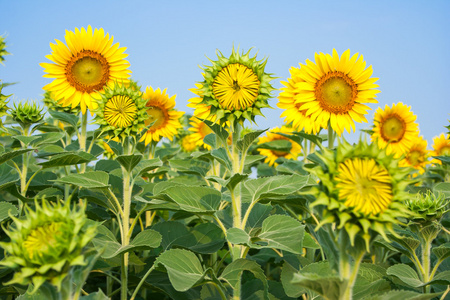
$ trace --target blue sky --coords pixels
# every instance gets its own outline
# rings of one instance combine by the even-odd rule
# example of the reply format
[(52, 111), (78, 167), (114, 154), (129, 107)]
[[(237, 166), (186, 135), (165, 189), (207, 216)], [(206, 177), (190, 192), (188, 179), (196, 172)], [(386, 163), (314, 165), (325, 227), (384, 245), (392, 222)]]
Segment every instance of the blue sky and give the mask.
[[(52, 80), (43, 77), (43, 68), (39, 66), (39, 62), (49, 62), (44, 56), (52, 53), (49, 44), (56, 39), (64, 41), (65, 31), (90, 25), (95, 28), (104, 28), (121, 46), (126, 47), (133, 78), (143, 86), (166, 88), (169, 95), (177, 94), (177, 109), (192, 113), (192, 109), (186, 107), (188, 99), (194, 96), (189, 90), (202, 79), (200, 66), (209, 64), (208, 57), (214, 59), (216, 49), (229, 56), (233, 44), (244, 50), (252, 48), (254, 54), (258, 53), (258, 59), (268, 57), (266, 72), (274, 74), (277, 78), (272, 83), (275, 88), (281, 88), (282, 84), (289, 76), (289, 68), (308, 59), (314, 60), (314, 52), (330, 53), (334, 47), (340, 54), (347, 49), (362, 54), (367, 64), (372, 66), (379, 85), (378, 104), (372, 104), (368, 117), (369, 123), (357, 124), (357, 132), (346, 136), (350, 141), (359, 138), (359, 129), (367, 129), (371, 124), (373, 115), (377, 107), (402, 102), (410, 106), (416, 115), (421, 133), (427, 140), (430, 149), (433, 137), (445, 132), (450, 118), (450, 98), (449, 94), (450, 72), (450, 1), (441, 0), (427, 1), (283, 1), (105, 1), (4, 1), (0, 3), (2, 14), (0, 21), (0, 34), (7, 34), (8, 51), (14, 54), (6, 57), (5, 66), (0, 65), (0, 79), (4, 82), (19, 82), (3, 90), (8, 94), (14, 93), (14, 101), (28, 100), (40, 100), (43, 94), (42, 87)], [(276, 107), (277, 91), (269, 102), (274, 109), (262, 110), (267, 118), (257, 118), (257, 128), (279, 127), (283, 121), (280, 117), (282, 110)]]

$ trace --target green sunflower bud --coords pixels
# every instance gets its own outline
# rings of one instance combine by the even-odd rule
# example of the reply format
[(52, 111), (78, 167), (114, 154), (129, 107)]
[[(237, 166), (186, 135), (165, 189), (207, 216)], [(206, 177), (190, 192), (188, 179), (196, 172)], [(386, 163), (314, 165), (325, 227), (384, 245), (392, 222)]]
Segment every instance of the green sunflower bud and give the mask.
[(411, 218), (412, 222), (421, 224), (422, 225), (426, 225), (432, 223), (436, 221), (439, 222), (442, 217), (445, 213), (449, 211), (449, 206), (450, 200), (445, 198), (445, 195), (441, 193), (437, 194), (437, 195), (431, 192), (426, 193), (418, 193), (415, 198), (409, 199), (405, 201), (406, 206), (416, 215)]
[[(0, 82), (0, 118), (5, 115), (7, 114), (7, 110), (10, 108), (7, 106), (8, 102), (7, 99), (12, 95), (4, 95), (2, 94), (2, 90), (5, 85)], [(0, 119), (0, 121), (0, 126), (2, 123)]]
[(73, 108), (71, 106), (67, 106), (65, 107), (58, 103), (57, 99), (54, 98), (54, 94), (52, 92), (46, 91), (43, 96), (43, 101), (46, 107), (50, 110), (61, 112), (71, 113), (72, 114), (77, 115), (79, 114), (81, 110), (79, 106), (77, 106)]
[(73, 266), (85, 266), (84, 247), (96, 236), (96, 226), (87, 223), (85, 212), (85, 204), (71, 208), (69, 202), (65, 204), (58, 203), (54, 205), (44, 200), (41, 205), (35, 200), (35, 211), (25, 206), (25, 217), (20, 219), (11, 216), (14, 222), (12, 228), (4, 229), (5, 233), (10, 237), (10, 242), (1, 242), (0, 245), (7, 254), (0, 264), (15, 270), (13, 279), (4, 284), (19, 284), (23, 285), (34, 284), (34, 293), (40, 286), (46, 282), (53, 284), (59, 291), (62, 282)]
[(9, 55), (11, 54), (5, 50), (7, 46), (6, 47), (5, 38), (7, 38), (3, 35), (1, 36), (0, 37), (0, 62), (2, 65), (4, 60), (4, 56)]
[(13, 119), (21, 125), (21, 126), (26, 127), (39, 122), (43, 119), (44, 115), (42, 112), (43, 108), (39, 107), (34, 101), (30, 103), (19, 103), (18, 105), (14, 104), (14, 108), (12, 108), (10, 113)]

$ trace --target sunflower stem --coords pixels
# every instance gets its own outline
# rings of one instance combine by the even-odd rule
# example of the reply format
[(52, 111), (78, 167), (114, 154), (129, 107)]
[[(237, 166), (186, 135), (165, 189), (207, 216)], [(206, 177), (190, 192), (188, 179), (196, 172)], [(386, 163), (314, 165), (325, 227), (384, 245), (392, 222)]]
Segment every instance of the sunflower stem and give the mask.
[[(79, 137), (79, 142), (80, 150), (84, 152), (86, 151), (86, 147), (87, 131), (87, 110), (85, 114), (82, 114), (81, 125), (81, 133)], [(80, 173), (85, 173), (86, 167), (86, 163), (82, 163), (84, 164), (81, 164)]]
[(328, 147), (330, 150), (333, 149), (334, 145), (335, 134), (331, 126), (331, 122), (329, 120), (328, 125)]

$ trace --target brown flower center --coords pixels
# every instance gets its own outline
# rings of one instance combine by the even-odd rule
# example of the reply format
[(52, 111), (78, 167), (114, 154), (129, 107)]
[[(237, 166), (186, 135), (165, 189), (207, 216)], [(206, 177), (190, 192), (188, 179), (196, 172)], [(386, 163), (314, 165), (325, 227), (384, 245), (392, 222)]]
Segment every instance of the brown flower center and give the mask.
[(406, 125), (403, 119), (398, 116), (395, 114), (388, 118), (383, 121), (382, 122), (381, 128), (380, 132), (382, 137), (385, 141), (394, 142), (400, 141), (403, 137), (406, 131)]
[(99, 53), (89, 50), (83, 50), (76, 54), (78, 55), (73, 56), (66, 66), (65, 71), (66, 77), (69, 83), (78, 91), (90, 93), (100, 90), (106, 85), (109, 78), (109, 65), (107, 60)]
[(323, 110), (337, 114), (343, 114), (351, 110), (355, 102), (358, 93), (357, 86), (351, 78), (342, 72), (338, 71), (334, 71), (328, 73), (317, 82), (315, 88), (315, 95), (319, 102)]

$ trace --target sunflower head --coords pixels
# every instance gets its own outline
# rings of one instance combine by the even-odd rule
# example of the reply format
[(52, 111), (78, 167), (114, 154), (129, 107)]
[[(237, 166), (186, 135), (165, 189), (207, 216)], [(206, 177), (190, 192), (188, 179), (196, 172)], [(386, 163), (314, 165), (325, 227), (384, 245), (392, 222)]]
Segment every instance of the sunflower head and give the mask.
[[(433, 150), (431, 151), (431, 155), (434, 156), (450, 156), (450, 134), (447, 135), (443, 133), (442, 133), (438, 136), (433, 138)], [(432, 163), (442, 164), (441, 160), (436, 159), (432, 159)]]
[(9, 101), (6, 100), (12, 95), (4, 95), (2, 94), (2, 90), (4, 86), (3, 83), (2, 84), (0, 80), (0, 117), (1, 117), (7, 114), (7, 110), (10, 108), (7, 105)]
[(126, 82), (130, 76), (129, 66), (129, 62), (124, 59), (128, 56), (124, 52), (126, 48), (119, 48), (119, 43), (113, 44), (113, 37), (106, 34), (102, 28), (93, 30), (89, 25), (86, 30), (83, 26), (81, 29), (75, 28), (75, 32), (66, 30), (65, 40), (67, 45), (56, 39), (56, 44), (50, 44), (52, 51), (51, 55), (45, 56), (54, 63), (43, 63), (39, 64), (44, 68), (45, 77), (55, 79), (44, 87), (45, 90), (54, 92), (54, 96), (63, 107), (69, 106), (73, 108), (79, 106), (84, 115), (88, 107), (91, 111), (96, 108), (97, 104), (92, 98), (98, 92), (102, 92), (106, 86), (113, 87), (116, 81)]
[(206, 123), (194, 116), (190, 118), (190, 127), (187, 129), (191, 132), (190, 137), (190, 141), (196, 145), (197, 146), (202, 147), (208, 150), (212, 149), (210, 145), (204, 143), (204, 138), (208, 135), (212, 133), (213, 133), (213, 131)]
[(195, 140), (193, 140), (192, 135), (193, 134), (190, 134), (186, 135), (180, 139), (181, 150), (184, 152), (192, 152), (197, 149), (197, 145)]
[(250, 51), (241, 54), (233, 48), (230, 57), (225, 57), (219, 50), (217, 53), (218, 57), (217, 61), (210, 60), (212, 65), (203, 67), (203, 71), (204, 81), (197, 85), (197, 89), (193, 92), (202, 99), (198, 102), (204, 108), (198, 112), (194, 112), (194, 116), (207, 120), (207, 117), (199, 115), (200, 111), (209, 112), (209, 116), (215, 116), (215, 121), (224, 124), (229, 121), (232, 124), (243, 123), (245, 119), (255, 122), (255, 115), (261, 115), (261, 109), (265, 107), (270, 107), (267, 100), (271, 97), (271, 93), (274, 89), (270, 83), (274, 77), (264, 72), (267, 61), (267, 58), (259, 61), (254, 57), (250, 57)]
[(376, 94), (380, 92), (374, 88), (379, 87), (375, 83), (379, 78), (372, 78), (372, 67), (365, 68), (366, 64), (362, 56), (357, 53), (350, 57), (350, 50), (346, 50), (340, 57), (334, 48), (331, 54), (315, 53), (315, 62), (306, 59), (306, 64), (300, 64), (300, 68), (290, 68), (291, 77), (285, 82), (281, 82), (284, 86), (279, 96), (278, 108), (285, 109), (282, 116), (286, 117), (285, 122), (290, 123), (299, 131), (304, 130), (308, 133), (316, 133), (322, 128), (328, 128), (329, 123), (333, 130), (340, 136), (344, 130), (350, 131), (355, 129), (354, 122), (367, 122), (365, 115), (370, 108), (365, 103), (378, 103), (375, 99)]
[(10, 237), (10, 242), (1, 242), (0, 246), (5, 250), (7, 254), (4, 260), (0, 261), (0, 265), (16, 270), (13, 277), (7, 284), (19, 284), (23, 285), (34, 284), (34, 292), (45, 282), (51, 283), (59, 289), (63, 280), (73, 266), (85, 266), (84, 247), (96, 236), (96, 226), (88, 223), (85, 214), (85, 205), (71, 208), (68, 200), (65, 204), (51, 204), (44, 199), (40, 205), (36, 200), (34, 211), (26, 205), (24, 218), (19, 219), (12, 217), (14, 223), (11, 228), (5, 229), (5, 233)]
[(155, 90), (151, 87), (147, 87), (143, 95), (143, 99), (145, 100), (146, 104), (145, 103), (146, 118), (145, 122), (146, 126), (150, 126), (141, 139), (141, 141), (145, 141), (145, 145), (148, 145), (152, 141), (157, 142), (164, 137), (172, 141), (174, 137), (182, 126), (179, 119), (183, 116), (184, 112), (175, 110), (175, 101), (176, 95), (169, 97), (165, 88), (162, 92), (159, 88)]
[(377, 141), (378, 146), (381, 148), (385, 148), (388, 153), (392, 153), (397, 157), (399, 157), (407, 152), (419, 134), (418, 125), (415, 121), (416, 117), (411, 110), (411, 107), (399, 102), (400, 103), (394, 104), (390, 108), (387, 104), (384, 109), (380, 108), (375, 112), (373, 129), (373, 133), (371, 137), (372, 141)]
[(431, 192), (425, 193), (418, 193), (415, 198), (411, 198), (405, 201), (406, 206), (415, 214), (411, 219), (411, 222), (420, 224), (423, 227), (428, 225), (434, 222), (439, 222), (442, 217), (445, 213), (449, 211), (449, 207), (450, 201), (443, 193), (435, 194)]
[(96, 113), (95, 122), (100, 125), (102, 131), (112, 138), (118, 137), (123, 140), (125, 137), (130, 136), (134, 137), (140, 134), (145, 126), (145, 121), (147, 118), (145, 110), (145, 101), (142, 97), (142, 93), (138, 90), (137, 91), (120, 83), (116, 83), (112, 88), (106, 87), (103, 93), (97, 93), (97, 108), (93, 111)]
[(328, 223), (335, 223), (339, 230), (346, 230), (353, 245), (356, 234), (360, 235), (365, 239), (367, 251), (369, 248), (369, 244), (376, 233), (380, 234), (387, 240), (386, 232), (394, 233), (393, 224), (400, 224), (399, 217), (408, 217), (411, 213), (403, 203), (407, 196), (405, 189), (410, 182), (406, 177), (410, 168), (399, 168), (397, 159), (378, 148), (376, 144), (367, 144), (364, 140), (355, 145), (351, 145), (344, 140), (338, 145), (337, 149), (333, 151), (324, 148), (319, 157), (322, 163), (310, 169), (311, 173), (316, 175), (320, 180), (318, 187), (314, 191), (317, 200), (311, 203), (312, 208), (318, 206), (323, 208), (323, 217), (319, 227)]
[(22, 104), (22, 102), (18, 104), (14, 103), (14, 108), (11, 109), (10, 113), (14, 121), (18, 122), (22, 127), (28, 127), (34, 124), (38, 123), (44, 118), (44, 114), (46, 114), (41, 112), (45, 109), (40, 107), (33, 101), (28, 101)]
[(279, 128), (278, 127), (274, 128), (266, 133), (266, 136), (261, 137), (258, 141), (259, 146), (258, 150), (260, 154), (266, 156), (265, 161), (263, 161), (269, 165), (275, 167), (279, 164), (274, 161), (281, 157), (294, 160), (300, 155), (301, 151), (301, 146), (297, 143), (282, 135), (277, 133), (287, 134), (291, 134), (294, 130), (290, 127), (284, 125)]
[(410, 147), (405, 154), (403, 159), (400, 162), (400, 166), (411, 167), (423, 174), (425, 171), (426, 166), (430, 163), (428, 159), (429, 157), (429, 150), (427, 150), (427, 141), (421, 136), (414, 139)]

